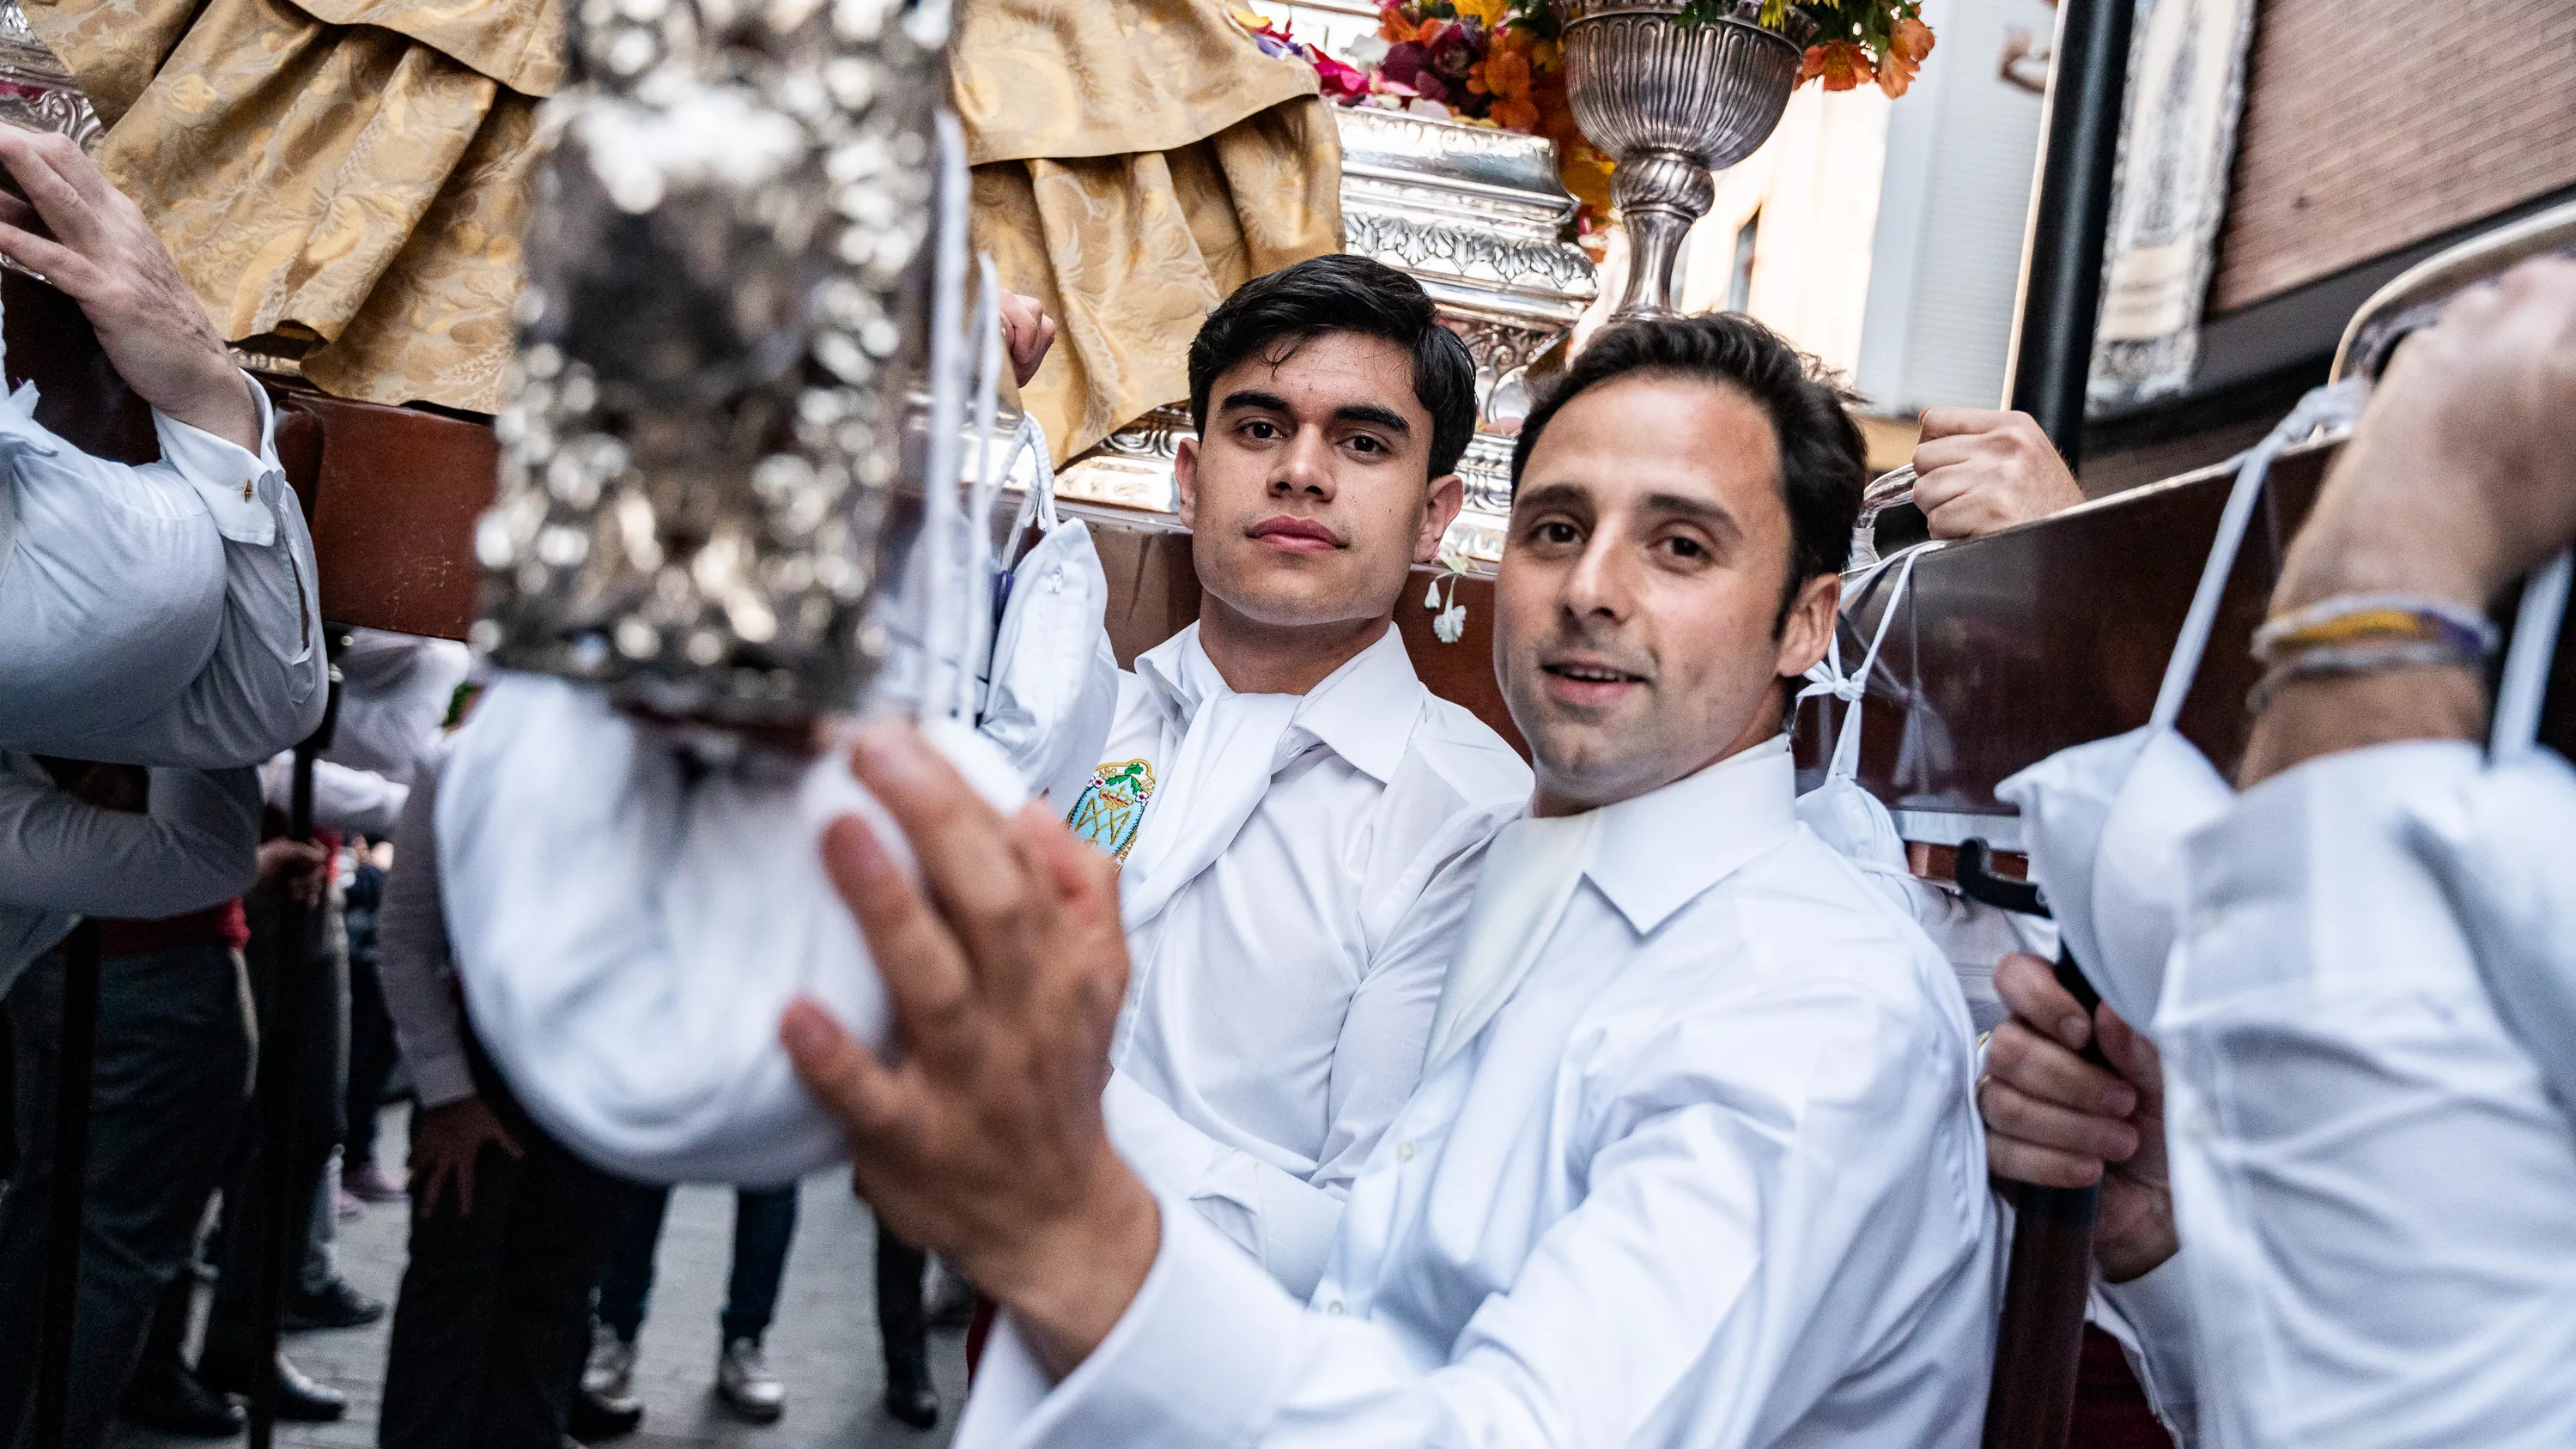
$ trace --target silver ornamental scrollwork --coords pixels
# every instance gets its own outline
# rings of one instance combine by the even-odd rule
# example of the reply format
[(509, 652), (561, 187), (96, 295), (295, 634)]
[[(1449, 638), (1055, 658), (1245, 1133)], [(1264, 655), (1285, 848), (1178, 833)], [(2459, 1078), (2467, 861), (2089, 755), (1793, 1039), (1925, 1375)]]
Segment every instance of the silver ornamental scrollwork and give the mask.
[(1451, 226), (1414, 221), (1381, 212), (1357, 210), (1346, 217), (1346, 249), (1412, 272), (1444, 271), (1457, 277), (1565, 293), (1590, 285), (1594, 269), (1578, 249), (1554, 243), (1537, 243)]
[(473, 641), (500, 663), (598, 683), (646, 707), (735, 723), (788, 721), (851, 705), (884, 652), (883, 632), (867, 623), (905, 433), (903, 408), (924, 345), (935, 110), (944, 89), (946, 6), (887, 0), (581, 0), (573, 12), (571, 81), (541, 112), (542, 167), (508, 408), (496, 422), (504, 453), (497, 499), (476, 533), (487, 598)]

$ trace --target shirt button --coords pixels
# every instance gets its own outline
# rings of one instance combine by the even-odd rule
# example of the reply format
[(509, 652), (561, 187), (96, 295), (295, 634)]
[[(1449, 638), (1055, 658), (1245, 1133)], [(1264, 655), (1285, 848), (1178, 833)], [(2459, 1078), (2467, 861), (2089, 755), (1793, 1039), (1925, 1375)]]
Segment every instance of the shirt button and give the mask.
[(1328, 1302), (1325, 1306), (1324, 1311), (1327, 1316), (1342, 1316), (1345, 1312), (1345, 1306), (1341, 1300), (1336, 1299)]
[(1418, 1155), (1415, 1140), (1408, 1139), (1399, 1143), (1396, 1149), (1397, 1160), (1401, 1163), (1409, 1163)]

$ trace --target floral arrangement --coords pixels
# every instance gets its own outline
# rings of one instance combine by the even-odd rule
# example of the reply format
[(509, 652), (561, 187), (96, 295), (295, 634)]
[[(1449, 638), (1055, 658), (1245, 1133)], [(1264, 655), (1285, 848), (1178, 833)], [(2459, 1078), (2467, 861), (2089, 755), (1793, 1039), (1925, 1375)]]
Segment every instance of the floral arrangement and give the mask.
[[(1556, 145), (1562, 181), (1583, 204), (1578, 228), (1596, 252), (1609, 207), (1613, 161), (1582, 135), (1567, 98), (1561, 22), (1549, 0), (1385, 0), (1377, 35), (1354, 46), (1348, 61), (1331, 55), (1245, 7), (1230, 13), (1270, 55), (1299, 55), (1315, 67), (1326, 99), (1340, 105), (1383, 108), (1546, 136)], [(1826, 91), (1846, 91), (1874, 81), (1891, 99), (1905, 94), (1934, 45), (1934, 33), (1920, 18), (1921, 0), (1763, 0), (1760, 23), (1783, 28), (1794, 10), (1816, 24), (1816, 41), (1805, 50), (1799, 84), (1820, 80)], [(1682, 25), (1711, 23), (1721, 15), (1721, 0), (1687, 0), (1675, 18)]]
[[(1768, 28), (1783, 25), (1794, 8), (1817, 24), (1817, 41), (1805, 51), (1799, 84), (1821, 79), (1825, 91), (1845, 91), (1873, 81), (1892, 99), (1905, 94), (1935, 44), (1934, 31), (1920, 19), (1920, 0), (1764, 0), (1759, 21)], [(1680, 16), (1684, 23), (1713, 18), (1715, 0), (1691, 0)]]

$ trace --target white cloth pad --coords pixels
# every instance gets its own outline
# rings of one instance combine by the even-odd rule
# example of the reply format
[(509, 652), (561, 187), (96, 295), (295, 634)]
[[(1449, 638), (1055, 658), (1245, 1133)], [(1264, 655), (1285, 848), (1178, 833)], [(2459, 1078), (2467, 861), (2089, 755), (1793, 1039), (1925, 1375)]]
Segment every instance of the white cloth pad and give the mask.
[[(775, 1036), (783, 1009), (800, 995), (816, 999), (862, 1042), (883, 1051), (890, 1041), (886, 998), (854, 919), (824, 874), (819, 837), (840, 815), (861, 814), (908, 864), (900, 834), (835, 752), (800, 767), (749, 754), (690, 781), (677, 735), (618, 714), (599, 692), (538, 675), (501, 674), (485, 693), (442, 775), (436, 820), (448, 932), (476, 1037), (535, 1118), (580, 1155), (612, 1171), (642, 1180), (787, 1183), (846, 1155), (839, 1130), (805, 1092)], [(938, 720), (926, 727), (939, 748), (998, 809), (1016, 808), (1027, 791), (996, 749), (961, 726)]]

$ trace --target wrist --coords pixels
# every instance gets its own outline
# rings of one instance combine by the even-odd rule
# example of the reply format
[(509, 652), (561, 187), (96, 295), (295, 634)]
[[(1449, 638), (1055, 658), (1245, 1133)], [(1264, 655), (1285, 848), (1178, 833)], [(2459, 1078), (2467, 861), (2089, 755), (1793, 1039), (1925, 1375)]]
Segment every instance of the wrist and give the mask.
[(176, 421), (235, 444), (254, 454), (260, 451), (260, 407), (252, 391), (257, 385), (219, 354), (210, 361), (202, 376), (191, 382), (182, 392), (156, 405), (162, 413)]
[(1065, 1211), (1016, 1242), (959, 1264), (969, 1278), (1017, 1316), (1057, 1375), (1068, 1373), (1098, 1347), (1128, 1309), (1151, 1271), (1161, 1245), (1160, 1208), (1149, 1190), (1104, 1143), (1103, 1159), (1089, 1187), (1069, 1200)]

